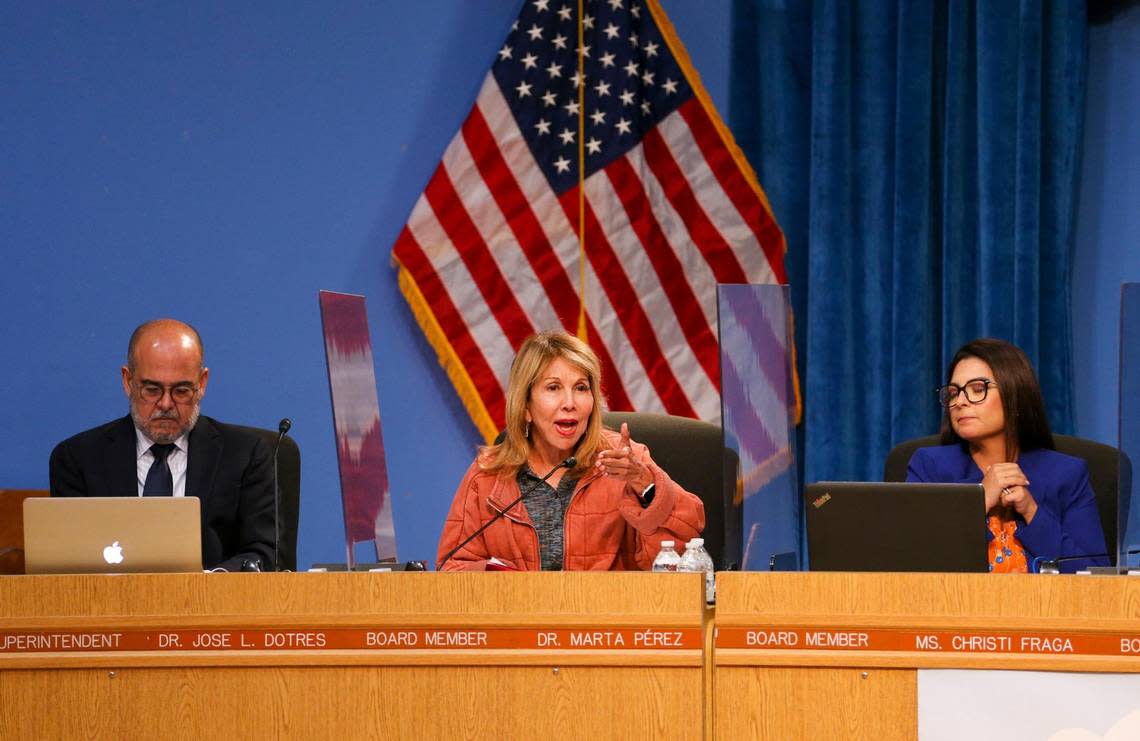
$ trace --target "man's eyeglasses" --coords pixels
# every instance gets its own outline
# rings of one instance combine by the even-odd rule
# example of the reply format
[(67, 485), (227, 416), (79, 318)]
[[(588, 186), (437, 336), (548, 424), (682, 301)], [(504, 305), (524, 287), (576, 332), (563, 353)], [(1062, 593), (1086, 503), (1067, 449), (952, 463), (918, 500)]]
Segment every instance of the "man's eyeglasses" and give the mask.
[(168, 387), (155, 383), (139, 383), (138, 388), (140, 397), (146, 401), (154, 403), (160, 401), (168, 391), (173, 401), (180, 404), (186, 404), (193, 401), (199, 387), (189, 384), (178, 384)]
[(988, 394), (988, 387), (997, 386), (995, 382), (985, 378), (978, 378), (967, 381), (963, 385), (948, 384), (935, 389), (940, 404), (945, 407), (949, 407), (958, 401), (960, 395), (964, 394), (966, 401), (972, 404), (980, 403), (985, 400)]

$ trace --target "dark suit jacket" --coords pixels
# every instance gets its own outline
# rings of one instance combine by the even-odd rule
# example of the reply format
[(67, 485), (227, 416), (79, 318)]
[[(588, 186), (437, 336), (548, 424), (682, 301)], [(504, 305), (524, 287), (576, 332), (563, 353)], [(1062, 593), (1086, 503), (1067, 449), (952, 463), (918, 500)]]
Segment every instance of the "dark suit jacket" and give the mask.
[[(206, 569), (220, 567), (237, 572), (246, 558), (258, 558), (265, 569), (271, 569), (273, 562), (274, 517), (272, 456), (267, 444), (259, 438), (202, 415), (189, 436), (186, 495), (200, 497), (203, 565)], [(135, 426), (130, 415), (70, 437), (56, 446), (50, 457), (50, 490), (52, 496), (138, 496)]]

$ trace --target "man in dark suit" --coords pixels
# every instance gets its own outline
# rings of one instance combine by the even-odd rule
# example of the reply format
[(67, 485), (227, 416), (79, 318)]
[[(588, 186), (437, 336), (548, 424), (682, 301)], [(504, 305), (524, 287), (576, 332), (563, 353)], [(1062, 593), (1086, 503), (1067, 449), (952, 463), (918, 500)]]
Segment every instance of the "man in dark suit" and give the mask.
[(191, 326), (169, 318), (143, 323), (131, 336), (126, 364), (121, 369), (123, 387), (130, 403), (130, 415), (73, 436), (57, 445), (50, 458), (50, 486), (51, 496), (197, 496), (201, 499), (203, 564), (206, 569), (223, 568), (230, 571), (272, 569), (274, 526), (272, 453), (262, 439), (199, 414), (208, 379), (201, 338)]

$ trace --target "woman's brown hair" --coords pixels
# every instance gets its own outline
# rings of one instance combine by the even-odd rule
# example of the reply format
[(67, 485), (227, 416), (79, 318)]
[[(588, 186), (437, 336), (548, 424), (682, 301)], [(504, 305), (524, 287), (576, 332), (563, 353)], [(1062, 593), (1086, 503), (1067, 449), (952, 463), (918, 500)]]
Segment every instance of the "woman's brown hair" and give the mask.
[(527, 432), (526, 411), (532, 387), (550, 363), (557, 358), (562, 358), (582, 372), (587, 378), (594, 404), (582, 436), (574, 452), (577, 461), (570, 475), (579, 478), (592, 468), (596, 454), (603, 445), (601, 417), (605, 401), (600, 388), (601, 366), (596, 355), (585, 342), (563, 331), (548, 331), (533, 335), (523, 342), (511, 366), (506, 396), (506, 417), (505, 436), (500, 443), (481, 448), (478, 464), (482, 470), (512, 477), (526, 464), (530, 445)]
[[(1007, 460), (1015, 461), (1020, 451), (1055, 447), (1048, 421), (1038, 379), (1025, 353), (1017, 347), (1005, 341), (991, 338), (980, 338), (967, 343), (956, 352), (948, 367), (946, 377), (948, 384), (958, 363), (967, 358), (974, 357), (986, 363), (994, 373), (992, 380), (997, 386), (1000, 394), (1005, 422), (1005, 451)], [(944, 411), (941, 431), (943, 444), (967, 444), (957, 434), (950, 423), (949, 408)]]

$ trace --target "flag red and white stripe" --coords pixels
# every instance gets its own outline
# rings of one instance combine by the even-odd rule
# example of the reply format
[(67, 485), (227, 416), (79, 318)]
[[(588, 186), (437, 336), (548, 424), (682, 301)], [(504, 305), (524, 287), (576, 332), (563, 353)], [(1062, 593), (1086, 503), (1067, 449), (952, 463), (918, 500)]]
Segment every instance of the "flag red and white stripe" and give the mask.
[(580, 22), (577, 8), (534, 0), (526, 3), (468, 115), (421, 195), (393, 250), (402, 290), (482, 434), (490, 440), (503, 425), (507, 372), (518, 345), (533, 332), (560, 327), (582, 335), (603, 360), (603, 387), (611, 409), (661, 412), (717, 421), (720, 416), (716, 283), (784, 283), (784, 240), (757, 181), (701, 88), (681, 46), (656, 2), (588, 2)]

